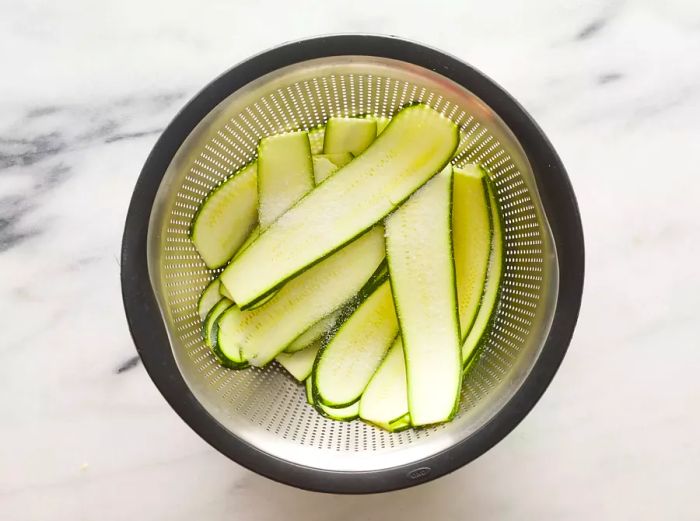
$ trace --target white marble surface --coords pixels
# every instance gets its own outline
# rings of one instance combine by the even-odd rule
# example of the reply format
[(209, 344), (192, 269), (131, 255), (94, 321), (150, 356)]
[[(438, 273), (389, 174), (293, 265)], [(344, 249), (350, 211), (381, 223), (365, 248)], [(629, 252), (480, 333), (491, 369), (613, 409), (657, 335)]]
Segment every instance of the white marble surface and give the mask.
[[(406, 1), (298, 2), (273, 6), (262, 2), (36, 1), (4, 0), (0, 6), (0, 464), (0, 520), (310, 520), (393, 519), (404, 515), (430, 519), (527, 520), (700, 520), (700, 342), (698, 336), (700, 225), (697, 212), (700, 183), (696, 155), (700, 139), (700, 5), (696, 1), (576, 2), (433, 2)], [(121, 306), (118, 261), (123, 220), (136, 177), (158, 134), (188, 98), (214, 76), (250, 54), (291, 38), (338, 31), (390, 32), (441, 47), (477, 65), (514, 94), (538, 120), (561, 153), (579, 198), (587, 240), (587, 279), (579, 326), (559, 374), (538, 406), (506, 440), (471, 465), (437, 481), (407, 491), (364, 497), (338, 497), (299, 491), (256, 476), (210, 449), (169, 409), (136, 359)]]

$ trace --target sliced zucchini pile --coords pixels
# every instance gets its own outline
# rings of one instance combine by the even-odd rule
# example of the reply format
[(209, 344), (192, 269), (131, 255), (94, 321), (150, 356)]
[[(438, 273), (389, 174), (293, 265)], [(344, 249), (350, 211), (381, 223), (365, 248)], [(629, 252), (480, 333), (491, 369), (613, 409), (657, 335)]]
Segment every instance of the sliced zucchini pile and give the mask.
[(198, 305), (206, 345), (224, 366), (235, 370), (277, 362), (297, 381), (305, 384), (307, 402), (326, 418), (347, 421), (357, 418), (391, 432), (449, 421), (458, 409), (462, 375), (474, 361), (491, 328), (503, 271), (503, 239), (502, 224), (493, 188), (485, 172), (477, 164), (458, 169), (450, 164), (458, 144), (458, 128), (452, 121), (424, 104), (405, 106), (391, 118), (366, 116), (330, 118), (322, 128), (267, 136), (260, 141), (256, 160), (232, 175), (206, 198), (194, 219), (191, 238), (208, 268), (226, 268), (203, 289)]

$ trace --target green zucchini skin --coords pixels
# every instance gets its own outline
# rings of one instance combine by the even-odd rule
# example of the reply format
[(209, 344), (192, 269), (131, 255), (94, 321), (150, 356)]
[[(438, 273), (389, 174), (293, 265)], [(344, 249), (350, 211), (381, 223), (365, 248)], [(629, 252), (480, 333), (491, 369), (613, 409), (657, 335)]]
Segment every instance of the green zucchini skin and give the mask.
[(399, 418), (391, 423), (388, 430), (395, 433), (401, 432), (408, 429), (412, 427), (410, 415), (411, 414), (407, 414)]
[[(244, 311), (249, 310), (253, 310), (259, 308), (265, 304), (273, 298), (277, 294), (278, 290), (266, 295), (252, 302), (245, 306), (240, 306), (240, 309)], [(222, 287), (226, 288), (225, 287), (222, 283)]]
[(313, 369), (312, 373), (308, 376), (304, 382), (306, 400), (308, 404), (315, 407), (314, 399), (313, 394)]
[(338, 421), (351, 421), (357, 419), (359, 415), (359, 399), (351, 404), (343, 407), (331, 407), (317, 401), (313, 405), (322, 416)]
[(302, 382), (309, 377), (313, 369), (315, 358), (321, 346), (322, 341), (319, 339), (311, 345), (304, 349), (291, 354), (285, 353), (280, 353), (276, 358), (277, 362), (289, 372), (297, 381)]

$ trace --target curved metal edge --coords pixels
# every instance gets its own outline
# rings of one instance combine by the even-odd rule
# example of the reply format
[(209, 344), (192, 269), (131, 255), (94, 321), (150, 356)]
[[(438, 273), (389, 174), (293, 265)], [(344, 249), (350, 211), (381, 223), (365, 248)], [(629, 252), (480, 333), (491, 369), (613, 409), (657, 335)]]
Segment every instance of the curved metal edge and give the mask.
[[(489, 450), (514, 429), (538, 401), (553, 378), (567, 350), (579, 314), (584, 276), (584, 244), (581, 220), (573, 190), (563, 165), (544, 133), (523, 108), (497, 84), (475, 69), (456, 58), (434, 49), (391, 36), (363, 35), (333, 35), (288, 43), (257, 55), (231, 68), (199, 92), (176, 116), (157, 141), (144, 166), (135, 187), (125, 223), (121, 262), (122, 295), (128, 323), (137, 350), (150, 377), (177, 414), (210, 445), (244, 467), (276, 481), (308, 490), (333, 493), (372, 493), (400, 489), (429, 481), (456, 470)], [(269, 455), (246, 443), (219, 424), (198, 402), (187, 386), (176, 365), (149, 278), (147, 263), (147, 232), (152, 205), (164, 173), (179, 147), (199, 121), (227, 96), (256, 78), (282, 67), (311, 59), (339, 55), (363, 55), (397, 59), (430, 69), (466, 87), (494, 110), (518, 138), (532, 166), (545, 210), (548, 215), (559, 258), (560, 277), (558, 299), (549, 335), (534, 367), (520, 388), (502, 410), (477, 432), (449, 449), (409, 465), (365, 472), (339, 472), (301, 466)]]

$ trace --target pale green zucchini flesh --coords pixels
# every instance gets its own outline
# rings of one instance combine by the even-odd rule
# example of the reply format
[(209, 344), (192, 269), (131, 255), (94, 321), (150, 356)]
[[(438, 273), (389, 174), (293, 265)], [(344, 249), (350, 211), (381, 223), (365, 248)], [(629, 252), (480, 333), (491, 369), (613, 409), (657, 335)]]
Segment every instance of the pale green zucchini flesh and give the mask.
[(407, 429), (411, 427), (411, 419), (409, 414), (406, 414), (394, 422), (390, 423), (388, 430), (391, 432), (400, 432)]
[(491, 247), (491, 214), (488, 191), (483, 171), (477, 165), (468, 165), (462, 169), (454, 168), (452, 228), (456, 285), (461, 341), (465, 339), (470, 330), (478, 311), (483, 293)]
[(447, 163), (457, 143), (457, 126), (438, 112), (424, 105), (412, 105), (400, 111), (367, 150), (311, 191), (269, 227), (223, 271), (222, 280), (238, 304), (243, 307), (276, 289), (285, 282), (348, 242), (391, 212)]
[(246, 239), (241, 245), (236, 255), (238, 255), (248, 247), (260, 234), (260, 229), (259, 225), (253, 228)]
[(220, 359), (226, 362), (226, 365), (234, 367), (242, 367), (247, 366), (247, 362), (242, 356), (241, 350), (234, 333), (236, 324), (239, 316), (242, 312), (235, 304), (229, 307), (221, 314), (216, 323), (217, 327), (216, 336), (216, 353)]
[(217, 340), (217, 320), (224, 311), (233, 305), (233, 302), (225, 298), (220, 298), (216, 305), (212, 307), (210, 311), (207, 315), (204, 322), (204, 337), (205, 343), (208, 347), (213, 348)]
[(375, 118), (377, 126), (377, 136), (379, 136), (384, 130), (388, 125), (391, 119), (391, 118), (386, 117), (382, 116), (375, 117)]
[(223, 297), (218, 304), (211, 310), (206, 319), (204, 325), (204, 336), (206, 344), (224, 367), (235, 369), (247, 368), (247, 364), (237, 359), (231, 359), (223, 352), (219, 344), (219, 327), (221, 316), (234, 305), (233, 302)]
[[(240, 309), (249, 310), (256, 309), (260, 307), (272, 299), (276, 295), (277, 291), (269, 294), (262, 297), (261, 298), (250, 303), (244, 308)], [(221, 287), (224, 287), (223, 283)]]
[(276, 360), (296, 379), (301, 382), (308, 378), (312, 371), (316, 356), (322, 344), (321, 339), (304, 349), (291, 354), (283, 353), (278, 354)]
[(413, 195), (408, 201), (385, 220), (387, 253), (390, 277), (400, 324), (406, 364), (409, 412), (413, 426), (429, 425), (449, 420), (455, 411), (459, 396), (462, 370), (451, 232), (452, 183), (452, 167), (448, 166)]
[(308, 137), (310, 145), (310, 149), (312, 154), (320, 154), (323, 152), (323, 148), (325, 131), (325, 125), (314, 128), (308, 131)]
[(265, 137), (260, 142), (258, 150), (258, 198), (259, 204), (258, 211), (259, 215), (258, 219), (261, 229), (265, 229), (290, 207), (314, 187), (313, 167), (308, 136), (306, 132), (294, 132)]
[(325, 158), (329, 160), (335, 164), (338, 168), (342, 167), (348, 164), (353, 158), (353, 154), (346, 152), (341, 153), (325, 154), (320, 154), (313, 156), (320, 158)]
[(237, 307), (228, 310), (222, 318), (220, 333), (226, 335), (221, 349), (240, 354), (241, 360), (246, 360), (256, 366), (264, 366), (287, 347), (292, 341), (314, 324), (339, 308), (357, 294), (377, 270), (384, 257), (383, 227), (376, 226), (354, 241), (287, 283), (267, 302), (258, 308), (244, 311)]
[(312, 157), (313, 163), (313, 171), (315, 183), (319, 184), (329, 177), (339, 169), (349, 163), (353, 158), (350, 153), (340, 153), (338, 154), (329, 154), (315, 155)]
[(216, 278), (209, 283), (203, 291), (198, 301), (198, 313), (202, 321), (205, 320), (210, 310), (221, 300), (220, 287), (222, 286), (218, 278)]
[(367, 297), (343, 323), (332, 338), (319, 353), (314, 372), (315, 395), (318, 401), (331, 407), (340, 408), (355, 402), (359, 399), (398, 333), (398, 325), (389, 281), (385, 281)]
[(232, 296), (230, 294), (224, 285), (220, 283), (219, 286), (219, 293), (221, 297), (225, 297), (229, 300), (233, 300)]
[(323, 150), (324, 154), (346, 153), (350, 153), (354, 156), (357, 156), (364, 152), (375, 139), (377, 135), (377, 124), (374, 119), (364, 118), (342, 117), (333, 117), (328, 120), (325, 133)]
[(285, 353), (293, 353), (305, 349), (318, 340), (323, 338), (334, 326), (339, 317), (341, 310), (337, 310), (317, 322), (300, 335), (285, 349)]
[(193, 221), (190, 236), (198, 252), (208, 268), (214, 269), (225, 265), (241, 246), (257, 222), (257, 164), (253, 162), (237, 171), (222, 184), (211, 192), (199, 209)]
[(485, 285), (477, 314), (470, 331), (462, 345), (462, 363), (466, 369), (475, 358), (475, 354), (485, 341), (495, 316), (503, 272), (504, 238), (502, 219), (493, 187), (489, 181), (488, 186), (488, 192), (490, 204), (491, 217), (493, 225), (492, 232), (491, 248)]
[(392, 430), (391, 424), (408, 415), (408, 410), (405, 363), (402, 342), (399, 335), (394, 342), (364, 391), (360, 400), (359, 416), (363, 420), (388, 430)]

